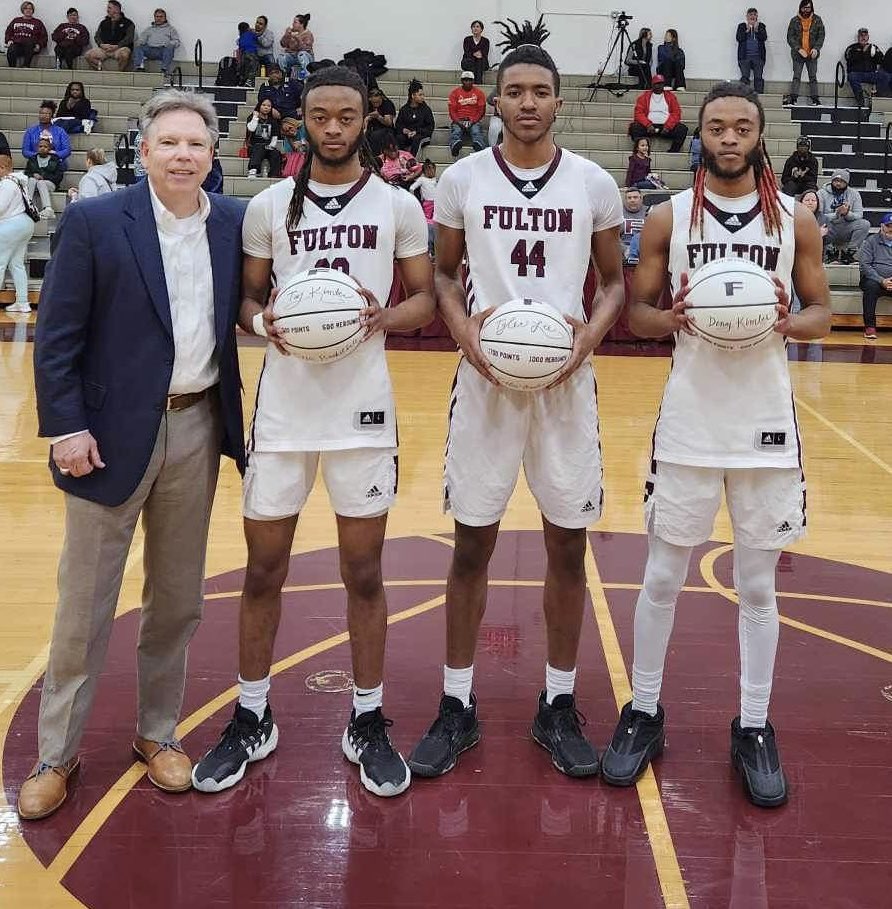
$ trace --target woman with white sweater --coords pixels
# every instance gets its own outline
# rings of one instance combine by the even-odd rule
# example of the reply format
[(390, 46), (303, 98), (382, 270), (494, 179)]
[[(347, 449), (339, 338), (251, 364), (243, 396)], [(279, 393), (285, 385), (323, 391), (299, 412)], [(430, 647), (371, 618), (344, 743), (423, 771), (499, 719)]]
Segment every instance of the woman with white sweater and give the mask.
[(13, 165), (12, 158), (6, 155), (0, 155), (0, 285), (1, 287), (8, 267), (12, 276), (16, 293), (15, 303), (6, 307), (6, 312), (19, 313), (26, 313), (31, 311), (28, 295), (28, 278), (24, 262), (27, 245), (34, 233), (34, 222), (26, 212), (25, 203), (25, 194), (22, 184), (12, 173)]

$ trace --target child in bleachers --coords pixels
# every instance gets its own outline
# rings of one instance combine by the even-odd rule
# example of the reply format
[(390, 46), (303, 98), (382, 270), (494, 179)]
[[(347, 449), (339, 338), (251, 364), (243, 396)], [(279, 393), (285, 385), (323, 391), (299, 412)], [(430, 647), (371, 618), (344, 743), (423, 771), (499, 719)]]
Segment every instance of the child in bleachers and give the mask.
[(434, 220), (434, 202), (437, 183), (436, 170), (436, 165), (431, 159), (425, 159), (423, 166), (422, 173), (409, 187), (410, 191), (416, 194), (420, 199), (428, 226), (429, 253), (433, 258), (434, 250), (435, 225)]
[(256, 33), (247, 22), (242, 21), (238, 25), (239, 37), (237, 41), (236, 56), (239, 62), (239, 81), (241, 85), (253, 87), (259, 70), (259, 47)]
[(27, 158), (25, 169), (25, 174), (28, 178), (28, 196), (33, 199), (35, 192), (39, 195), (41, 202), (40, 216), (45, 221), (56, 217), (52, 207), (51, 192), (58, 189), (64, 176), (64, 167), (59, 157), (52, 153), (52, 145), (49, 138), (41, 138), (38, 143), (37, 154)]

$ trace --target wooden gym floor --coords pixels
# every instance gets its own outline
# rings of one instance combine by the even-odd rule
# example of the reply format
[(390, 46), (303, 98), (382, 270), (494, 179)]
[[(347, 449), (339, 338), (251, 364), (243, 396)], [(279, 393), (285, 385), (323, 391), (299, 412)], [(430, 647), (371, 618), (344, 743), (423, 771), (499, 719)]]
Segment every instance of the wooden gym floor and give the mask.
[[(104, 676), (83, 747), (83, 767), (71, 798), (53, 818), (23, 827), (13, 809), (18, 788), (34, 762), (36, 709), (52, 623), (63, 504), (46, 470), (47, 445), (36, 437), (30, 320), (0, 315), (0, 605), (0, 904), (4, 907), (373, 907), (735, 907), (875, 907), (886, 905), (892, 882), (892, 735), (892, 345), (888, 338), (869, 348), (854, 333), (791, 348), (791, 365), (805, 446), (809, 536), (781, 560), (778, 582), (783, 625), (772, 714), (793, 791), (789, 806), (769, 813), (748, 806), (727, 762), (728, 725), (736, 710), (737, 643), (726, 516), (721, 514), (712, 541), (697, 552), (679, 606), (664, 692), (668, 738), (666, 754), (635, 790), (612, 790), (599, 781), (573, 781), (558, 775), (527, 734), (544, 668), (541, 590), (543, 559), (538, 513), (522, 480), (512, 501), (492, 567), (490, 603), (481, 636), (476, 683), (485, 738), (448, 777), (416, 781), (405, 796), (384, 802), (367, 795), (340, 754), (338, 737), (349, 708), (345, 685), (349, 661), (332, 518), (323, 490), (316, 488), (301, 520), (286, 591), (272, 697), (282, 735), (276, 755), (250, 768), (242, 785), (219, 796), (167, 796), (149, 786), (129, 751), (134, 709), (134, 646), (141, 581), (141, 540), (134, 541)], [(401, 429), (400, 496), (389, 522), (385, 569), (391, 617), (385, 699), (394, 740), (406, 753), (434, 716), (443, 654), (443, 595), (452, 524), (440, 511), (440, 484), (448, 393), (457, 358), (450, 352), (391, 350)], [(633, 607), (644, 564), (641, 501), (652, 427), (669, 362), (664, 350), (632, 345), (596, 357), (607, 492), (605, 515), (589, 537), (587, 563), (591, 608), (586, 618), (577, 691), (591, 738), (603, 748), (628, 692)], [(228, 462), (222, 472), (211, 528), (205, 618), (193, 643), (181, 734), (193, 758), (214, 742), (232, 709), (236, 664), (236, 618), (245, 552), (241, 529), (239, 477)], [(263, 351), (246, 345), (240, 351), (249, 407)]]

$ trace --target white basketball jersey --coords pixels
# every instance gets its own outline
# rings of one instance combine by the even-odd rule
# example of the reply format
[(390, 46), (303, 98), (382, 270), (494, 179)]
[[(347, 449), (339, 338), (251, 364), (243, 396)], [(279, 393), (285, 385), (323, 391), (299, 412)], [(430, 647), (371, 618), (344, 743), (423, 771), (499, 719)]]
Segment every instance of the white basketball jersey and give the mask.
[[(310, 182), (299, 223), (293, 231), (285, 228), (294, 185), (293, 180), (282, 180), (258, 194), (249, 203), (243, 225), (243, 250), (248, 255), (272, 260), (273, 283), (281, 287), (293, 276), (311, 267), (329, 267), (346, 272), (374, 294), (381, 304), (386, 306), (394, 277), (394, 260), (427, 254), (427, 227), (422, 208), (415, 197), (368, 172), (354, 184), (334, 186)], [(248, 445), (250, 451), (312, 451), (372, 447), (396, 447), (397, 441), (393, 396), (385, 355), (385, 338), (380, 331), (342, 360), (323, 364), (311, 363), (279, 353), (272, 344), (267, 346)]]
[(517, 298), (530, 297), (550, 304), (563, 313), (583, 320), (583, 290), (591, 253), (592, 233), (614, 227), (622, 223), (622, 205), (618, 188), (612, 177), (597, 164), (560, 148), (548, 165), (533, 171), (519, 170), (508, 165), (497, 146), (459, 160), (445, 172), (438, 185), (435, 206), (436, 222), (465, 232), (469, 272), (466, 287), (470, 314)]
[[(655, 460), (694, 466), (734, 468), (801, 466), (801, 453), (786, 352), (786, 339), (776, 332), (756, 347), (737, 351), (721, 350), (699, 337), (677, 331), (671, 367), (657, 423), (654, 442)], [(689, 189), (672, 197), (673, 223), (669, 260), (672, 292), (677, 293), (683, 272), (691, 278), (699, 267), (720, 257), (738, 257), (755, 262), (780, 279), (792, 296), (792, 269), (795, 249), (793, 197), (781, 195), (782, 238), (767, 235), (757, 192), (733, 200), (706, 192), (703, 236), (697, 227), (690, 233), (693, 191)]]

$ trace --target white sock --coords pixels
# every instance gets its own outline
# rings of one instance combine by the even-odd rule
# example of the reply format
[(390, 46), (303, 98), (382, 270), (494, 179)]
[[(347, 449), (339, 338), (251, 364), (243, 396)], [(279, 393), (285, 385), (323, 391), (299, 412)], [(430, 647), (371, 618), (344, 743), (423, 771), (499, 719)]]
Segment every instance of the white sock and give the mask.
[(270, 689), (270, 676), (268, 675), (262, 679), (254, 681), (245, 680), (239, 675), (238, 679), (239, 689), (239, 703), (243, 708), (253, 711), (259, 719), (262, 719), (268, 702), (268, 693)]
[(734, 581), (739, 600), (739, 618), (738, 627), (741, 671), (740, 678), (740, 723), (743, 728), (763, 728), (767, 720), (779, 631), (779, 621), (775, 587), (775, 573), (779, 551), (750, 549), (740, 545), (734, 545)]
[(573, 694), (574, 690), (576, 674), (576, 668), (569, 671), (565, 671), (557, 669), (546, 663), (546, 703), (551, 705), (555, 697), (562, 694)]
[(456, 669), (444, 665), (444, 694), (460, 700), (465, 708), (469, 707), (472, 689), (474, 668), (472, 663), (469, 667)]
[(383, 682), (372, 689), (361, 689), (354, 685), (353, 690), (353, 706), (357, 717), (358, 716), (368, 712), (372, 712), (383, 705)]
[(671, 544), (649, 533), (649, 550), (643, 586), (637, 601), (634, 620), (634, 653), (632, 677), (633, 700), (631, 708), (654, 716), (657, 712), (667, 648), (673, 625), (677, 598), (686, 577), (692, 549)]

